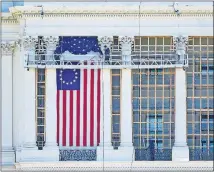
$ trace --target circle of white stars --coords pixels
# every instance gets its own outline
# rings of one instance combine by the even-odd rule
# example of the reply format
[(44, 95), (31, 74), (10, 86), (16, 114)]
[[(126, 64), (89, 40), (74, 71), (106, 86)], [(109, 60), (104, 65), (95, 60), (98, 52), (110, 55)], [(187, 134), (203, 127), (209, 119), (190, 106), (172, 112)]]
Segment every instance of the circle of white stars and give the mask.
[(64, 70), (60, 70), (60, 72), (59, 76), (62, 83), (67, 85), (71, 85), (76, 82), (76, 81), (78, 78), (78, 72), (76, 72), (76, 69), (73, 69), (74, 75), (75, 75), (73, 80), (69, 82), (65, 82), (67, 81), (63, 80), (62, 76), (63, 74), (62, 75), (63, 71)]

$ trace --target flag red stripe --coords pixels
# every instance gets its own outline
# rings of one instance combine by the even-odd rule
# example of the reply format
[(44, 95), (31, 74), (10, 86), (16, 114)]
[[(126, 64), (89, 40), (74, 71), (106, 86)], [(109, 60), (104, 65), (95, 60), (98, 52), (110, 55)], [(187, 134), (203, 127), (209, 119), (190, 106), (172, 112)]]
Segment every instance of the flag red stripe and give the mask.
[(77, 121), (76, 128), (77, 126), (76, 133), (76, 146), (80, 146), (80, 90), (78, 90), (77, 93), (77, 101), (76, 99), (77, 103)]
[(89, 70), (91, 71), (91, 76), (90, 91), (90, 146), (94, 146), (94, 114), (95, 116), (94, 111), (94, 69)]
[(97, 76), (98, 75), (97, 79), (98, 77), (97, 84), (97, 146), (100, 142), (100, 112), (101, 102), (100, 104), (101, 100), (101, 81), (100, 76), (101, 78), (101, 72), (99, 68), (98, 72)]
[(63, 144), (61, 145), (66, 146), (66, 90), (63, 90), (63, 133), (62, 138), (63, 142), (62, 140)]
[(57, 96), (56, 94), (57, 98), (57, 142), (59, 145), (59, 91), (57, 91)]
[(73, 146), (73, 93), (74, 92), (70, 91), (70, 132), (69, 137), (70, 135), (69, 145), (72, 146)]
[(83, 91), (84, 89), (83, 98), (83, 120), (84, 118), (83, 123), (83, 146), (86, 146), (87, 144), (87, 81), (88, 83), (87, 76), (87, 69), (84, 69), (84, 83), (82, 83), (83, 85)]

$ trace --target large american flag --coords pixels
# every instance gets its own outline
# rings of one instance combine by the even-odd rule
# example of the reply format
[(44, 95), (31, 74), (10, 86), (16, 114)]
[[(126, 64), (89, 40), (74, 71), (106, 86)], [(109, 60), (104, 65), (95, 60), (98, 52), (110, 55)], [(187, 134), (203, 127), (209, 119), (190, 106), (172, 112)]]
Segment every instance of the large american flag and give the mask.
[[(100, 126), (101, 104), (101, 69), (56, 69), (57, 87), (57, 140), (60, 147), (64, 146), (69, 147), (86, 147), (97, 146), (100, 141)], [(60, 49), (64, 52), (68, 50), (74, 54), (85, 54), (90, 51), (100, 51), (96, 39), (93, 37), (67, 37), (65, 38), (61, 38), (60, 47), (56, 49), (55, 53), (60, 53)]]
[(101, 98), (101, 83), (100, 79), (101, 75), (100, 73), (100, 69), (57, 69), (57, 132), (57, 139), (60, 146), (97, 146), (100, 141), (100, 122), (101, 104), (100, 106)]

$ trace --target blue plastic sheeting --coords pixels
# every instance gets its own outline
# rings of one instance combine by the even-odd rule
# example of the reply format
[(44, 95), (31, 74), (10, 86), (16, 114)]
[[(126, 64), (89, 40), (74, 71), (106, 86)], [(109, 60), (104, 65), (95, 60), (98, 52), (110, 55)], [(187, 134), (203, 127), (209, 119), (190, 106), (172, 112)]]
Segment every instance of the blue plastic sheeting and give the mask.
[(18, 6), (24, 6), (24, 2), (22, 1), (16, 2), (18, 1), (14, 2), (2, 2), (2, 4), (1, 11), (4, 12), (9, 12), (9, 8), (11, 7)]

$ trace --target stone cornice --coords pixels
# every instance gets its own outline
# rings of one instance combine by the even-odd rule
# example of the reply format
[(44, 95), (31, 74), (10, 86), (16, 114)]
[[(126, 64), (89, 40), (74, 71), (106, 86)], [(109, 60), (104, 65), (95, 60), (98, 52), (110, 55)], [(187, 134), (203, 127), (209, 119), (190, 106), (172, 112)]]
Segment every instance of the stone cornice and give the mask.
[(1, 23), (4, 24), (8, 24), (12, 25), (10, 24), (15, 25), (19, 23), (17, 19), (12, 16), (7, 16), (9, 15), (5, 16), (3, 15), (1, 18)]
[[(139, 7), (137, 6), (113, 6), (91, 7), (72, 7), (68, 6), (70, 7), (43, 7), (44, 15), (44, 17), (139, 17)], [(212, 17), (213, 15), (213, 11), (212, 6), (206, 6), (196, 7), (187, 6), (183, 7), (180, 7), (180, 16), (183, 17)], [(177, 16), (174, 12), (172, 7), (156, 7), (142, 6), (140, 13), (141, 17), (175, 17)], [(10, 11), (12, 15), (18, 18), (27, 17), (25, 18), (32, 17), (41, 17), (41, 12), (42, 8), (40, 7), (24, 6), (22, 7), (14, 7), (10, 8)]]

